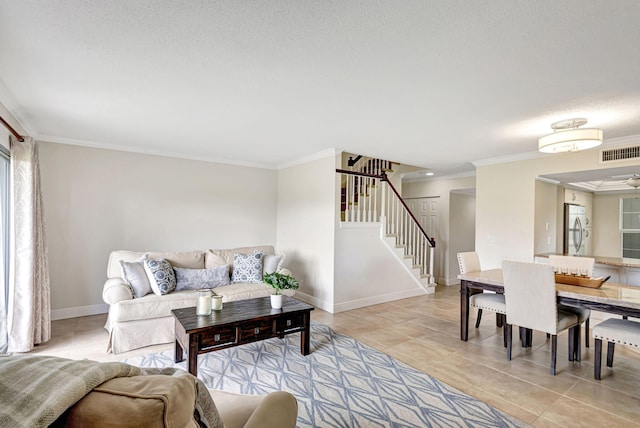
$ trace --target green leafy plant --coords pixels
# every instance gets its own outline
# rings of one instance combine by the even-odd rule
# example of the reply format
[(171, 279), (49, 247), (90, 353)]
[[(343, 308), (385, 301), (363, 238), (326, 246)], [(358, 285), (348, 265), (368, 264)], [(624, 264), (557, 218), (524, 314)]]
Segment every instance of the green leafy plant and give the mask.
[(289, 275), (285, 275), (275, 272), (273, 273), (265, 273), (263, 277), (263, 281), (275, 289), (275, 295), (279, 295), (281, 290), (289, 290), (287, 289), (295, 290), (299, 288), (299, 283), (296, 279)]

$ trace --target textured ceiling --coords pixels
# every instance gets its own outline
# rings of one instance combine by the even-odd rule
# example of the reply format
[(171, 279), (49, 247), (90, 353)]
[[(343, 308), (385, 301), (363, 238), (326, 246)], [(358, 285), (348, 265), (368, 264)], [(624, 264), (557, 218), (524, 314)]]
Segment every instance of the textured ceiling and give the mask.
[(273, 167), (278, 167), (333, 148), (385, 158), (446, 173), (474, 169), (469, 162), (536, 151), (538, 137), (549, 132), (551, 122), (576, 116), (589, 118), (589, 125), (604, 128), (605, 141), (640, 134), (640, 1), (629, 0), (371, 1), (268, 1), (70, 0), (64, 1), (0, 0), (0, 100), (36, 139)]

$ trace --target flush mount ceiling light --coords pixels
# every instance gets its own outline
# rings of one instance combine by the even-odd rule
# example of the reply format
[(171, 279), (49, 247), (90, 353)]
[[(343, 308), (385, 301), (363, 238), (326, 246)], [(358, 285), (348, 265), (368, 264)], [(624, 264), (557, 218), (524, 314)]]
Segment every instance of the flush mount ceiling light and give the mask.
[(587, 119), (581, 118), (574, 118), (553, 123), (551, 126), (554, 132), (539, 139), (539, 151), (545, 153), (556, 153), (589, 149), (602, 144), (603, 136), (603, 130), (594, 128), (578, 128), (587, 123)]

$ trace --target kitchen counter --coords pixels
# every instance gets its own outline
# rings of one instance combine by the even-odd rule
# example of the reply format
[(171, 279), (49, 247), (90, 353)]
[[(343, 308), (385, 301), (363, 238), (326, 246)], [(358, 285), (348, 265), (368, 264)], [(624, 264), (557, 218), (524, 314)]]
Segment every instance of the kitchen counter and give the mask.
[[(595, 259), (595, 264), (600, 264), (619, 267), (625, 267), (640, 268), (640, 259), (636, 259), (615, 257), (586, 256), (583, 257), (591, 257)], [(548, 258), (549, 255), (564, 255), (559, 253), (543, 253), (539, 254), (535, 254), (535, 257), (541, 257)]]
[[(611, 276), (610, 281), (617, 283), (635, 286), (640, 286), (640, 260), (636, 259), (613, 257), (606, 257), (592, 256), (595, 260), (593, 277), (601, 277)], [(535, 255), (535, 262), (545, 263), (549, 255), (554, 254), (563, 255), (559, 253), (542, 253)]]

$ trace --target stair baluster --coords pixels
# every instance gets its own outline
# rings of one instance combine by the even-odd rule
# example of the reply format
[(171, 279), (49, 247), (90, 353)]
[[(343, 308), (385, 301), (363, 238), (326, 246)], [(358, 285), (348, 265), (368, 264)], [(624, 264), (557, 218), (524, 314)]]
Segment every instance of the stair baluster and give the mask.
[(342, 183), (346, 187), (343, 192), (345, 200), (340, 202), (344, 209), (340, 219), (347, 222), (382, 222), (382, 232), (384, 236), (393, 236), (397, 247), (403, 247), (404, 256), (410, 258), (414, 267), (418, 268), (421, 276), (428, 277), (429, 284), (435, 284), (434, 269), (435, 240), (428, 236), (387, 178), (386, 171), (390, 170), (391, 164), (387, 161), (370, 158), (360, 157), (350, 165), (350, 170), (335, 170), (343, 175)]

